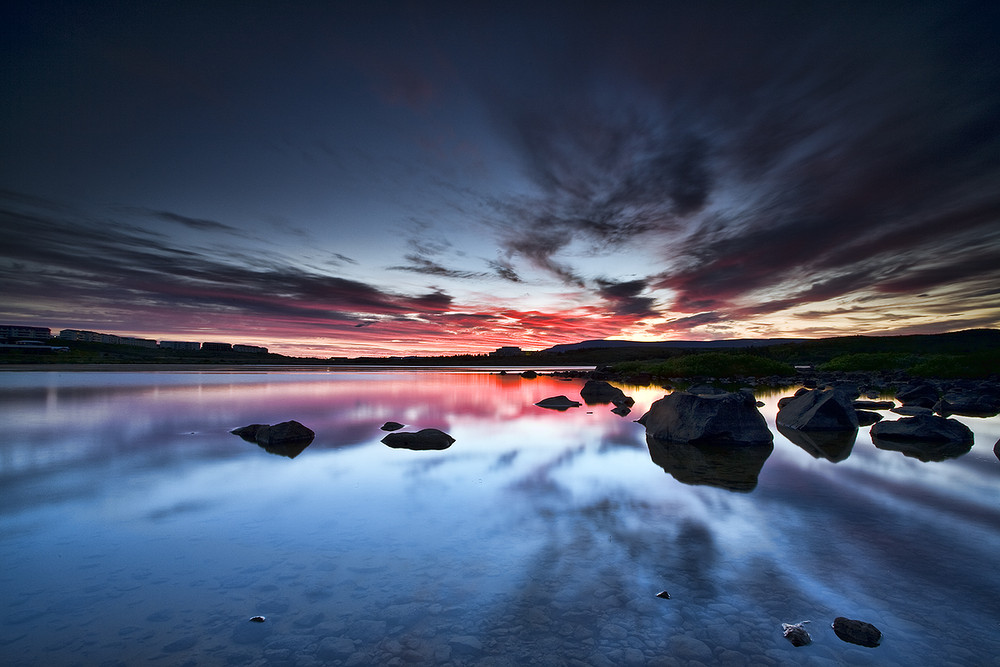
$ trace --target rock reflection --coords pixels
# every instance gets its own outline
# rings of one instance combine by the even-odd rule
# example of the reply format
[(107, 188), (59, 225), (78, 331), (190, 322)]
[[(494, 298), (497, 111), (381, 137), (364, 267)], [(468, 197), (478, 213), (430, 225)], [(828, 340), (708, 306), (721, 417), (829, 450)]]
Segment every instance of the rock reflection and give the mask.
[(900, 452), (906, 456), (925, 462), (938, 462), (960, 457), (971, 450), (973, 443), (956, 441), (944, 442), (910, 441), (873, 436), (873, 442), (877, 449)]
[(747, 445), (695, 444), (669, 442), (646, 436), (651, 460), (680, 482), (685, 484), (714, 486), (732, 491), (748, 493), (756, 488), (761, 469), (773, 450), (773, 443)]
[(778, 432), (790, 441), (818, 459), (822, 458), (835, 463), (845, 460), (850, 456), (858, 434), (858, 428), (851, 431), (804, 431), (792, 429), (777, 425)]

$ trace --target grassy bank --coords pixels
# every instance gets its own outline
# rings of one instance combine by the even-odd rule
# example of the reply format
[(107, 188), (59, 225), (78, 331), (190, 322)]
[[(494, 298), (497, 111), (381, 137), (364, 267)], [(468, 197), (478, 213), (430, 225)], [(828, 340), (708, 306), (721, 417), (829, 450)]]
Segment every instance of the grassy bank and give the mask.
[(611, 367), (618, 373), (627, 374), (646, 373), (656, 377), (688, 378), (701, 377), (731, 377), (740, 376), (749, 377), (790, 376), (795, 374), (795, 368), (789, 364), (757, 355), (745, 353), (707, 352), (683, 355), (667, 359), (648, 361), (632, 361), (615, 364)]

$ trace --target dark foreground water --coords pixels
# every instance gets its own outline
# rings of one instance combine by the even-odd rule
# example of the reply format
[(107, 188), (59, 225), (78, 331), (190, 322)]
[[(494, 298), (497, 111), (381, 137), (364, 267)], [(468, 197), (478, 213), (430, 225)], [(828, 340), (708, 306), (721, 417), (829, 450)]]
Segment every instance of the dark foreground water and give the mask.
[[(975, 431), (975, 447), (957, 458), (928, 462), (875, 448), (865, 428), (855, 442), (811, 452), (776, 433), (773, 451), (721, 454), (698, 450), (650, 451), (636, 419), (663, 391), (625, 387), (638, 402), (630, 416), (618, 417), (604, 404), (555, 413), (532, 404), (556, 393), (577, 398), (581, 382), (468, 372), (0, 372), (0, 598), (0, 662), (12, 665), (124, 664), (219, 665), (567, 664), (572, 665), (996, 665), (1000, 649), (1000, 465), (991, 448), (1000, 436), (999, 419), (959, 418)], [(318, 432), (315, 441), (294, 459), (272, 454), (227, 432), (235, 426), (297, 419)], [(386, 420), (446, 430), (457, 439), (449, 450), (422, 452), (391, 449), (380, 443)], [(881, 647), (865, 648), (842, 642), (829, 626), (838, 615), (872, 622), (885, 634)], [(813, 644), (796, 649), (781, 634), (781, 624), (808, 620)], [(776, 400), (789, 391), (760, 397), (773, 429)]]

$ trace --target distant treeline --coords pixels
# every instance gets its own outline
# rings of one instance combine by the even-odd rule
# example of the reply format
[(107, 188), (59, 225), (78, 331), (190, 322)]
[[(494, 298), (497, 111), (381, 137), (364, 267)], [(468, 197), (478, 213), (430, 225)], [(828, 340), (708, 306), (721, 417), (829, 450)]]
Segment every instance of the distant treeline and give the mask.
[[(574, 349), (559, 353), (552, 351), (529, 352), (519, 356), (495, 356), (488, 354), (468, 354), (426, 357), (402, 357), (312, 358), (292, 357), (274, 353), (260, 354), (198, 350), (179, 350), (134, 347), (90, 342), (52, 340), (70, 351), (45, 354), (8, 348), (0, 353), (1, 363), (131, 363), (222, 364), (449, 366), (467, 365), (505, 367), (560, 366), (608, 366), (626, 362), (664, 363), (671, 360), (675, 369), (719, 368), (729, 358), (734, 367), (730, 374), (738, 374), (737, 364), (775, 374), (780, 370), (796, 366), (809, 366), (822, 371), (899, 371), (918, 376), (983, 378), (1000, 374), (1000, 329), (976, 329), (945, 334), (900, 336), (846, 336), (755, 347), (744, 344), (732, 349), (660, 348), (646, 346)], [(747, 362), (747, 357), (756, 358), (759, 362)]]

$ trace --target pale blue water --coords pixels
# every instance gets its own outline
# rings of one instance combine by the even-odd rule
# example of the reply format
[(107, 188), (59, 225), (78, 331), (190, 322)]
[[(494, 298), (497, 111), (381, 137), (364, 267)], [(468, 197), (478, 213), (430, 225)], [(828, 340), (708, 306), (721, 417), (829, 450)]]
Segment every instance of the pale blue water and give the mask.
[[(603, 404), (554, 413), (532, 403), (560, 393), (577, 399), (582, 382), (455, 371), (273, 372), (0, 372), (0, 594), (0, 655), (4, 664), (374, 665), (419, 664), (991, 665), (1000, 653), (1000, 463), (991, 450), (1000, 435), (1000, 419), (958, 418), (975, 430), (975, 447), (960, 458), (926, 463), (874, 447), (864, 428), (846, 459), (837, 462), (815, 457), (776, 432), (773, 451), (756, 456), (760, 473), (728, 470), (730, 490), (696, 473), (714, 465), (711, 452), (673, 452), (672, 476), (651, 459), (638, 418), (663, 390), (625, 387), (638, 403), (625, 419)], [(236, 426), (296, 419), (316, 431), (316, 440), (295, 459), (276, 456), (227, 432)], [(380, 443), (387, 420), (445, 430), (457, 440), (447, 451), (394, 450)], [(870, 649), (844, 643), (829, 628), (836, 615), (871, 621), (885, 634), (881, 647)], [(807, 620), (813, 644), (796, 649), (781, 635), (781, 623)], [(792, 390), (760, 397), (773, 430), (776, 399)]]

